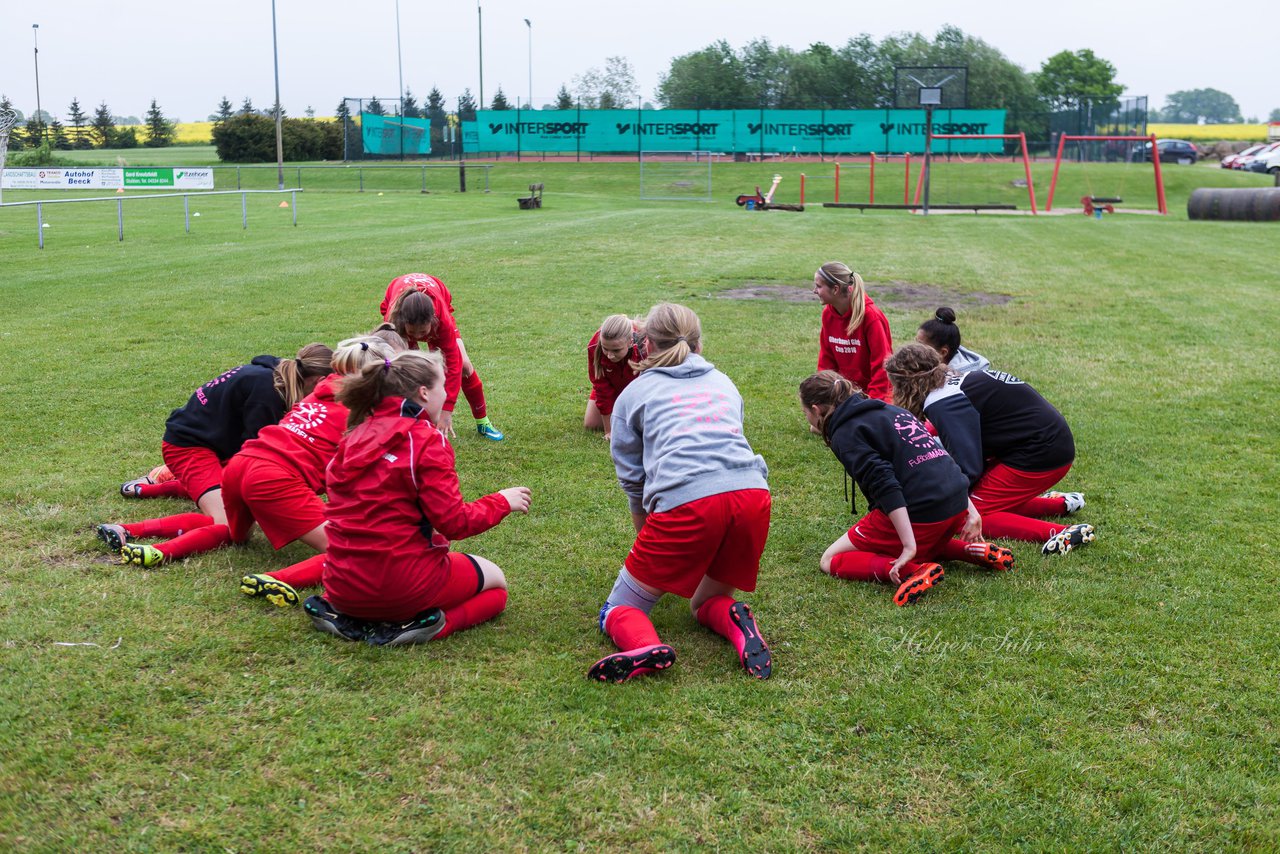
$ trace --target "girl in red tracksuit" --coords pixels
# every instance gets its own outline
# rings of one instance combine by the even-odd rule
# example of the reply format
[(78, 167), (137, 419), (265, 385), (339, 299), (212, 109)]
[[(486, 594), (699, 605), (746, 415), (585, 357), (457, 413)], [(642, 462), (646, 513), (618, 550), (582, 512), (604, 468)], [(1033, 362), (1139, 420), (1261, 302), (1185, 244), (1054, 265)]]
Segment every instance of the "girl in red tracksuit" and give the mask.
[(637, 375), (633, 365), (642, 361), (646, 356), (643, 328), (627, 315), (617, 314), (606, 318), (589, 342), (587, 349), (588, 375), (592, 386), (584, 417), (584, 428), (588, 430), (603, 430), (606, 441), (610, 438), (610, 420), (616, 398)]
[(895, 389), (895, 399), (919, 417), (929, 417), (941, 440), (969, 479), (971, 499), (982, 516), (984, 529), (992, 536), (1041, 542), (1043, 554), (1061, 554), (1096, 538), (1092, 525), (1051, 522), (1029, 517), (1071, 514), (1085, 506), (1082, 493), (1042, 492), (1060, 482), (1075, 460), (1074, 438), (1064, 417), (1030, 385), (1007, 373), (990, 370), (952, 373), (933, 348), (922, 344), (905, 345), (885, 363)]
[(1014, 559), (1011, 551), (982, 541), (981, 518), (967, 496), (967, 482), (959, 467), (916, 417), (904, 410), (863, 394), (849, 381), (833, 371), (822, 371), (807, 378), (800, 386), (800, 401), (811, 431), (822, 437), (864, 494), (871, 509), (822, 554), (821, 570), (839, 578), (893, 583), (897, 588), (893, 601), (900, 606), (911, 604), (944, 578), (944, 570), (935, 560), (959, 560), (996, 570), (1010, 570)]
[(882, 364), (892, 351), (891, 333), (887, 319), (867, 294), (861, 276), (842, 263), (833, 261), (823, 264), (815, 273), (813, 291), (824, 304), (821, 322), (818, 370), (834, 370), (856, 385), (872, 398), (892, 403), (892, 389)]
[(745, 672), (761, 680), (771, 675), (772, 658), (749, 606), (735, 597), (738, 590), (755, 591), (761, 558), (768, 536), (771, 508), (766, 464), (743, 436), (744, 403), (732, 381), (701, 356), (701, 327), (697, 315), (685, 306), (665, 303), (653, 307), (645, 321), (648, 356), (640, 363), (641, 373), (619, 396), (612, 416), (611, 450), (618, 479), (630, 506), (637, 537), (599, 614), (599, 628), (620, 650), (599, 660), (588, 670), (589, 679), (616, 683), (669, 668), (675, 661), (675, 649), (661, 641), (648, 614), (666, 592), (688, 598), (693, 619), (730, 641)]
[(368, 336), (341, 341), (332, 359), (332, 372), (276, 425), (267, 426), (234, 456), (223, 471), (224, 500), (232, 542), (245, 542), (255, 521), (276, 550), (294, 541), (302, 541), (321, 554), (272, 573), (245, 575), (239, 585), (245, 595), (263, 597), (280, 608), (300, 602), (295, 588), (320, 585), (327, 540), (325, 529), (325, 506), (317, 494), (324, 491), (324, 473), (347, 427), (348, 410), (335, 399), (344, 375), (358, 371), (368, 364), (381, 364), (399, 351), (382, 338)]
[[(470, 405), (479, 435), (492, 441), (501, 441), (505, 436), (493, 426), (487, 415), (487, 406), (482, 382), (471, 361), (456, 325), (451, 293), (440, 279), (423, 273), (411, 273), (396, 278), (389, 284), (379, 309), (385, 322), (392, 323), (397, 332), (405, 337), (412, 349), (417, 349), (420, 341), (426, 342), (429, 348), (438, 349), (444, 354), (446, 366), (446, 404), (439, 428), (453, 437), (452, 414), (460, 388)], [(426, 318), (421, 307), (394, 310), (399, 297), (412, 289), (429, 297), (432, 303), (434, 319)]]
[(316, 628), (351, 640), (375, 638), (364, 629), (376, 620), (399, 626), (389, 638), (374, 641), (395, 645), (442, 637), (493, 618), (504, 609), (508, 597), (503, 570), (484, 557), (449, 551), (450, 540), (474, 536), (494, 527), (512, 511), (527, 512), (532, 493), (526, 487), (512, 487), (467, 503), (461, 496), (452, 448), (434, 422), (440, 416), (445, 398), (443, 371), (437, 355), (410, 350), (344, 378), (337, 400), (349, 409), (349, 429), (326, 473), (328, 550), (323, 575), (325, 597), (312, 596), (304, 605)]
[[(231, 542), (221, 488), (223, 465), (263, 428), (278, 421), (285, 412), (312, 390), (328, 372), (333, 352), (324, 344), (312, 343), (301, 349), (293, 360), (261, 355), (248, 364), (236, 367), (198, 388), (184, 407), (174, 410), (168, 419), (162, 447), (163, 460), (199, 511), (120, 525), (106, 524), (97, 526), (97, 535), (109, 547), (120, 552), (123, 562), (148, 567), (218, 548)], [(136, 543), (135, 538), (172, 538), (155, 545)]]

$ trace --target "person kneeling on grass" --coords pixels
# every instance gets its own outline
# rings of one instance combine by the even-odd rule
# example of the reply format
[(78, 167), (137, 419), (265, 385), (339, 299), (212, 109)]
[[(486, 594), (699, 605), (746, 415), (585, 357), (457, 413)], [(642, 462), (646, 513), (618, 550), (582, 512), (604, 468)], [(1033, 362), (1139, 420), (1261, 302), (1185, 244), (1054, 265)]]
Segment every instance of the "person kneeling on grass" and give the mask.
[(1013, 569), (1012, 552), (982, 540), (981, 518), (967, 495), (967, 480), (957, 464), (911, 413), (863, 394), (854, 384), (834, 371), (820, 371), (800, 383), (800, 401), (811, 432), (821, 436), (864, 494), (871, 510), (825, 550), (820, 562), (822, 571), (839, 578), (890, 583), (898, 586), (893, 600), (899, 607), (911, 604), (942, 580), (945, 572), (936, 559), (957, 560), (1000, 571)]
[(900, 404), (919, 418), (929, 418), (941, 440), (969, 480), (971, 500), (983, 517), (983, 526), (989, 535), (1042, 543), (1041, 550), (1045, 555), (1066, 553), (1095, 539), (1095, 528), (1087, 523), (1048, 522), (1034, 517), (1071, 515), (1085, 506), (1083, 493), (1043, 491), (1056, 485), (1070, 469), (1075, 459), (1074, 437), (1064, 417), (1029, 384), (1008, 373), (988, 369), (960, 374), (951, 371), (932, 347), (916, 343), (902, 347), (884, 364)]
[(619, 394), (612, 414), (611, 449), (619, 482), (628, 499), (637, 536), (599, 616), (599, 628), (622, 650), (595, 663), (587, 674), (592, 680), (617, 682), (670, 667), (675, 661), (674, 649), (660, 640), (648, 614), (665, 592), (688, 598), (695, 620), (731, 641), (747, 674), (763, 680), (771, 674), (771, 652), (758, 631), (750, 606), (733, 598), (737, 589), (753, 591), (769, 529), (771, 506), (765, 461), (753, 451), (743, 434), (743, 401), (734, 384), (701, 356), (701, 329), (696, 313), (683, 306), (665, 303), (654, 307), (645, 322), (648, 355), (639, 365), (640, 375)]
[[(301, 349), (293, 360), (264, 355), (228, 371), (197, 389), (184, 407), (173, 410), (166, 423), (162, 452), (165, 463), (200, 512), (188, 512), (138, 522), (96, 525), (97, 536), (108, 548), (121, 554), (121, 562), (149, 568), (225, 546), (232, 541), (220, 486), (225, 463), (238, 453), (245, 442), (257, 436), (264, 427), (278, 422), (284, 413), (312, 391), (329, 370), (333, 351), (322, 343), (312, 343)], [(154, 545), (136, 542), (140, 538), (161, 538), (165, 541)]]
[(344, 378), (336, 400), (348, 409), (350, 427), (326, 473), (328, 549), (323, 572), (324, 597), (312, 596), (303, 604), (316, 629), (346, 639), (385, 645), (402, 645), (442, 638), (498, 616), (507, 603), (506, 579), (500, 567), (483, 557), (449, 551), (450, 540), (475, 536), (497, 525), (512, 512), (527, 513), (532, 495), (528, 487), (511, 487), (467, 503), (461, 496), (452, 447), (435, 425), (445, 399), (444, 374), (439, 355), (407, 350)]

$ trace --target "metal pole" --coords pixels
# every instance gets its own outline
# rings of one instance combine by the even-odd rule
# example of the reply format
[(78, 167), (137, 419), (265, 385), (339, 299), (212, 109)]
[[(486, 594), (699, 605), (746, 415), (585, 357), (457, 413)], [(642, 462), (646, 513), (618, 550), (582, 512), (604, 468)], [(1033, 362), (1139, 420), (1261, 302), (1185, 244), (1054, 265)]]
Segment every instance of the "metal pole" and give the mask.
[(37, 215), (38, 248), (43, 249), (44, 247), (43, 234), (43, 227), (42, 204), (38, 202), (36, 207)]
[(524, 20), (528, 29), (528, 64), (529, 68), (528, 73), (529, 88), (528, 93), (528, 108), (533, 109), (532, 100), (532, 32), (530, 19), (526, 18)]
[(479, 100), (477, 108), (482, 110), (484, 107), (483, 72), (483, 42), (482, 9), (480, 3), (477, 1), (478, 29), (479, 65)]
[(36, 94), (37, 104), (36, 118), (40, 123), (42, 140), (46, 138), (45, 125), (41, 116), (40, 95), (38, 61), (38, 32), (39, 24), (32, 24), (33, 38)]
[(242, 229), (247, 229), (247, 195), (242, 191)]
[(291, 193), (291, 205), (293, 226), (297, 227), (297, 214), (296, 191)]
[(186, 233), (190, 234), (189, 196), (185, 195), (183, 196), (184, 208), (184, 224)]
[(396, 22), (396, 32), (400, 111), (400, 155), (402, 162), (404, 159), (404, 121), (406, 117), (404, 109), (404, 92), (401, 44), (401, 33), (399, 0), (395, 1)]
[(278, 62), (278, 51), (276, 17), (276, 2), (272, 0), (273, 59), (275, 82), (275, 122), (277, 162), (278, 170), (278, 190), (284, 190), (282, 132), (282, 124)]
[(123, 210), (122, 199), (117, 199), (118, 231), (118, 242), (123, 242)]
[(426, 168), (425, 164), (422, 168), (422, 184), (421, 191), (424, 195), (427, 191), (426, 186)]
[(925, 139), (924, 160), (922, 167), (923, 173), (923, 205), (922, 214), (927, 217), (929, 210), (930, 173), (932, 132), (932, 118), (933, 110), (932, 106), (925, 106), (925, 129), (926, 135)]

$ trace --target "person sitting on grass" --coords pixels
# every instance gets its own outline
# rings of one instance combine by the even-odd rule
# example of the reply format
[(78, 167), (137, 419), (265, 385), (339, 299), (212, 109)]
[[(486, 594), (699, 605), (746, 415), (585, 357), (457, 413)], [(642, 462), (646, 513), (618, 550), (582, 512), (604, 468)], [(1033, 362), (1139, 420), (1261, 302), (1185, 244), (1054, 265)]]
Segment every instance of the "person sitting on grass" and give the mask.
[(346, 639), (395, 646), (439, 639), (491, 619), (505, 609), (508, 594), (504, 572), (486, 557), (450, 551), (450, 541), (477, 535), (497, 525), (512, 512), (527, 513), (532, 495), (526, 486), (511, 487), (467, 503), (462, 497), (452, 449), (437, 425), (445, 399), (444, 371), (438, 354), (408, 350), (345, 377), (336, 400), (348, 409), (349, 428), (326, 472), (328, 546), (322, 578), (325, 594), (308, 598), (303, 606), (316, 629)]
[(1074, 438), (1065, 418), (1028, 383), (1010, 374), (991, 370), (953, 374), (932, 347), (913, 343), (900, 348), (886, 363), (886, 370), (894, 386), (896, 401), (919, 418), (927, 417), (968, 479), (971, 498), (981, 515), (987, 535), (1042, 543), (1042, 554), (1062, 554), (1095, 540), (1093, 525), (1050, 522), (1031, 517), (1071, 515), (1085, 506), (1083, 493), (1046, 491), (1064, 478), (1075, 460)]
[(637, 537), (599, 614), (599, 627), (621, 651), (596, 661), (587, 674), (591, 680), (618, 683), (672, 666), (676, 657), (674, 649), (661, 641), (648, 613), (667, 592), (688, 598), (694, 619), (731, 642), (743, 669), (759, 680), (771, 676), (772, 657), (748, 605), (734, 598), (737, 590), (754, 591), (769, 528), (771, 505), (765, 461), (753, 451), (743, 434), (744, 403), (732, 381), (701, 356), (701, 329), (697, 314), (683, 306), (665, 303), (653, 307), (645, 322), (648, 355), (638, 366), (640, 374), (618, 397), (612, 415), (611, 448), (618, 480), (628, 500)]
[[(440, 279), (423, 273), (412, 273), (396, 277), (388, 286), (379, 310), (386, 322), (391, 323), (397, 332), (407, 340), (411, 349), (417, 349), (420, 341), (429, 348), (440, 350), (445, 357), (447, 397), (439, 426), (448, 436), (454, 436), (452, 416), (459, 390), (464, 394), (472, 411), (478, 435), (492, 441), (503, 441), (504, 435), (493, 426), (487, 415), (487, 405), (482, 382), (468, 354), (455, 320), (451, 293)], [(433, 305), (429, 317), (422, 305), (398, 304), (401, 297), (413, 290), (428, 297)]]
[[(122, 562), (149, 568), (227, 545), (231, 540), (221, 489), (223, 466), (264, 427), (277, 423), (285, 412), (312, 391), (329, 370), (333, 351), (323, 344), (313, 343), (301, 349), (293, 360), (264, 355), (228, 371), (197, 389), (185, 406), (174, 410), (168, 418), (161, 452), (165, 463), (200, 510), (132, 523), (97, 525), (96, 534), (109, 548), (120, 553)], [(166, 538), (155, 545), (135, 542), (137, 538)]]
[(825, 550), (819, 563), (822, 571), (839, 578), (895, 584), (894, 603), (900, 607), (912, 604), (944, 578), (944, 570), (937, 560), (959, 560), (997, 571), (1012, 570), (1015, 561), (1010, 550), (983, 541), (981, 519), (967, 495), (967, 483), (960, 469), (919, 420), (905, 410), (868, 397), (850, 381), (833, 371), (820, 371), (800, 383), (800, 402), (811, 432), (821, 436), (867, 499), (870, 510)]

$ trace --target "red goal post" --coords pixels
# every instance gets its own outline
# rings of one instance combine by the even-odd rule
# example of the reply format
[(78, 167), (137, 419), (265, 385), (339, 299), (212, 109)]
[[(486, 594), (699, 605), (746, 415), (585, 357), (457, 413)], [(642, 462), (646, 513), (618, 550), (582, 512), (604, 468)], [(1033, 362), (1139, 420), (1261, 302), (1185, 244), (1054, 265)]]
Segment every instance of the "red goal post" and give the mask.
[(1045, 209), (1047, 213), (1051, 210), (1060, 168), (1067, 141), (1133, 142), (1142, 142), (1150, 144), (1155, 183), (1158, 212), (1164, 216), (1168, 213), (1158, 149), (1157, 140), (1154, 134), (1146, 136), (1064, 135), (1060, 137)]
[[(1026, 179), (1030, 208), (1033, 215), (1037, 215), (1034, 186), (1030, 168), (1030, 162), (1025, 134), (1020, 132), (1016, 134), (931, 134), (931, 140), (961, 140), (994, 139), (1018, 140)], [(919, 197), (919, 185), (918, 183), (916, 195), (917, 201)]]

